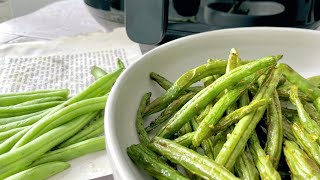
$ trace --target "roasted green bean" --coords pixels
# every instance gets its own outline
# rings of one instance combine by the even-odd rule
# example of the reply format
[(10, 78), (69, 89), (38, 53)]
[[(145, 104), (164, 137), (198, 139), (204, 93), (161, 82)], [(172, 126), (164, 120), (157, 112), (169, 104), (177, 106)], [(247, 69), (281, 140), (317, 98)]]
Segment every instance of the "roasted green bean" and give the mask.
[(274, 91), (272, 98), (272, 102), (268, 105), (267, 110), (267, 132), (268, 130), (267, 137), (267, 141), (265, 147), (265, 151), (266, 153), (269, 157), (271, 162), (275, 169), (277, 169), (279, 162), (282, 150), (283, 136), (283, 128), (282, 121), (283, 123), (282, 116), (281, 107), (277, 91)]
[(149, 136), (144, 127), (144, 122), (143, 113), (146, 107), (149, 103), (150, 102), (151, 92), (144, 94), (142, 98), (141, 99), (139, 107), (137, 112), (136, 119), (136, 130), (138, 134), (139, 139), (141, 143), (147, 145), (150, 141), (150, 140)]
[(254, 132), (251, 137), (249, 141), (249, 148), (252, 155), (257, 168), (260, 174), (261, 179), (279, 180), (281, 179), (280, 175), (274, 167), (271, 160), (270, 160), (269, 156), (266, 155), (265, 152), (260, 145), (260, 143), (256, 133)]
[(179, 172), (174, 169), (168, 165), (159, 157), (153, 152), (143, 145), (139, 144), (140, 145), (133, 145), (127, 148), (127, 153), (134, 163), (146, 170), (150, 175), (158, 179), (162, 179), (181, 180), (189, 180)]
[(298, 179), (310, 179), (319, 180), (320, 178), (320, 170), (318, 165), (311, 159), (308, 156), (305, 152), (301, 150), (295, 142), (286, 140), (284, 142), (284, 152), (286, 159), (286, 161), (288, 165), (293, 176), (297, 178)]
[(229, 171), (222, 166), (218, 164), (213, 160), (205, 156), (203, 156), (192, 150), (177, 144), (172, 141), (158, 137), (155, 137), (151, 142), (150, 146), (152, 150), (163, 156), (173, 162), (178, 164), (182, 166), (191, 172), (206, 179), (230, 179), (228, 180), (238, 179)]
[(233, 70), (227, 74), (222, 76), (209, 86), (201, 91), (193, 98), (179, 110), (177, 114), (171, 118), (167, 124), (161, 129), (157, 135), (163, 137), (170, 137), (177, 131), (196, 113), (203, 108), (208, 104), (221, 92), (226, 88), (236, 83), (240, 80), (260, 70), (266, 70), (265, 68), (273, 67), (276, 63), (282, 56), (270, 56), (257, 61), (252, 62), (241, 66)]
[(210, 76), (216, 74), (221, 74), (225, 72), (226, 65), (226, 61), (221, 60), (217, 60), (200, 66), (188, 71), (184, 74), (166, 91), (164, 95), (158, 98), (152, 102), (147, 106), (145, 111), (145, 115), (149, 115), (160, 111), (166, 107), (174, 100), (183, 93), (184, 90), (194, 83), (208, 76)]

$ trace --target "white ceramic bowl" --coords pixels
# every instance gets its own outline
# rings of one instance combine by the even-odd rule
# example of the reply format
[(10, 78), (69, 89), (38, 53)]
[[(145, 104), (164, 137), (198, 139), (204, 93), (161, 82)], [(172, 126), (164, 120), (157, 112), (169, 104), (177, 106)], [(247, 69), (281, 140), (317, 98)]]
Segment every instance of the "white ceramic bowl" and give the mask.
[(106, 111), (105, 128), (107, 142), (108, 146), (107, 149), (110, 157), (115, 180), (144, 179), (152, 179), (148, 175), (133, 164), (126, 153), (126, 148), (132, 144), (139, 143), (135, 129), (135, 122), (136, 112), (141, 98), (144, 93), (151, 91), (153, 98), (160, 96), (163, 92), (159, 86), (149, 79), (149, 73), (153, 71), (165, 76), (172, 81), (188, 70), (206, 62), (210, 58), (223, 58), (227, 59), (230, 49), (233, 47), (237, 48), (242, 59), (253, 59), (263, 57), (269, 55), (283, 54), (285, 56), (280, 62), (285, 62), (306, 77), (320, 74), (320, 32), (309, 30), (282, 28), (242, 28), (234, 29), (222, 30), (204, 33), (191, 36), (170, 42), (155, 49), (146, 54), (139, 60), (128, 68), (121, 76), (114, 86), (108, 100)]

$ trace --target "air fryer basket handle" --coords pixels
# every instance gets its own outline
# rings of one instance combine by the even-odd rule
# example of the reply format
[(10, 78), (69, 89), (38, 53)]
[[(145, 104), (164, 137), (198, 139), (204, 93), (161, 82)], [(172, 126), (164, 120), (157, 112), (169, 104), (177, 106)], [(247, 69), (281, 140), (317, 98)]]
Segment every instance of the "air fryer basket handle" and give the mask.
[(169, 0), (125, 0), (125, 24), (127, 33), (130, 39), (136, 42), (146, 44), (156, 44), (160, 42), (163, 38), (165, 34), (167, 26), (168, 20), (168, 8)]

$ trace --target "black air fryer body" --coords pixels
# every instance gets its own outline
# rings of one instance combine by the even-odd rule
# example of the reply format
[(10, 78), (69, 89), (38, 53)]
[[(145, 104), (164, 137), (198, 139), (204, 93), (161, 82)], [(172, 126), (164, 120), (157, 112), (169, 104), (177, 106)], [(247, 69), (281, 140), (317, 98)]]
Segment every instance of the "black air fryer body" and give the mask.
[(156, 44), (162, 42), (196, 33), (225, 28), (240, 27), (263, 26), (293, 27), (314, 29), (320, 25), (320, 0), (84, 0), (87, 5), (92, 7), (91, 11), (95, 18), (120, 23), (125, 23), (126, 29), (129, 37), (134, 41), (146, 44)]

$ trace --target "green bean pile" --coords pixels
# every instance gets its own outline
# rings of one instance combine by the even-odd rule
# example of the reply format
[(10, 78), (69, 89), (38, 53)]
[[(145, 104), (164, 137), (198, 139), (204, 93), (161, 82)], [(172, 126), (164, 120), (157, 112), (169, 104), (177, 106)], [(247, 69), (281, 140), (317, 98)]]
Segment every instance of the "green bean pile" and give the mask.
[(113, 85), (125, 68), (123, 63), (119, 59), (118, 64), (118, 69), (108, 74), (102, 69), (95, 66), (91, 69), (91, 73), (94, 77), (97, 80), (81, 92), (73, 97), (69, 97), (69, 90), (65, 89), (53, 90), (43, 90), (0, 95), (0, 179), (13, 180), (38, 180), (45, 179), (58, 173), (70, 167), (68, 161), (90, 153), (100, 151), (105, 149), (105, 138), (103, 135), (104, 110), (109, 93)]
[[(270, 56), (250, 61), (241, 61), (237, 50), (233, 48), (230, 52), (228, 60), (210, 59), (207, 63), (186, 72), (173, 83), (155, 72), (150, 72), (150, 78), (165, 90), (164, 94), (150, 102), (151, 92), (147, 93), (142, 97), (136, 118), (136, 128), (140, 142), (127, 148), (127, 154), (136, 165), (141, 167), (156, 179), (208, 179), (225, 180), (240, 179), (251, 180), (262, 179), (267, 180), (290, 179), (320, 179), (320, 88), (320, 75), (306, 79), (299, 74), (286, 64), (277, 63), (283, 55)], [(202, 81), (204, 86), (191, 86), (198, 81)], [(160, 115), (154, 114), (161, 111)]]

